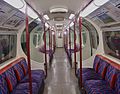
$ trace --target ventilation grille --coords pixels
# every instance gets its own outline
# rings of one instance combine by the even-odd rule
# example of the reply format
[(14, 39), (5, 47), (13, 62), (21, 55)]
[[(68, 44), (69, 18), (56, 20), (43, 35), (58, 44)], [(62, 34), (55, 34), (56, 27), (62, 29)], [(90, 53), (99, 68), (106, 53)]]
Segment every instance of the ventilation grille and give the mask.
[(64, 17), (55, 17), (54, 20), (57, 21), (64, 21)]

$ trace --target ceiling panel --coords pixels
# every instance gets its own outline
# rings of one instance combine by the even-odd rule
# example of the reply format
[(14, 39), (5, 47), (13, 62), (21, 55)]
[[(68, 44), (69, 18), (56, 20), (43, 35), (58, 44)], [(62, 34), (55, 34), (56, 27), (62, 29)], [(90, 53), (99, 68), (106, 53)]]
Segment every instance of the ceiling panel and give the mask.
[(44, 13), (48, 11), (50, 11), (48, 10), (52, 7), (57, 7), (61, 6), (66, 7), (70, 10), (74, 11), (75, 12), (79, 11), (81, 9), (91, 1), (92, 0), (26, 0), (30, 5), (40, 13)]

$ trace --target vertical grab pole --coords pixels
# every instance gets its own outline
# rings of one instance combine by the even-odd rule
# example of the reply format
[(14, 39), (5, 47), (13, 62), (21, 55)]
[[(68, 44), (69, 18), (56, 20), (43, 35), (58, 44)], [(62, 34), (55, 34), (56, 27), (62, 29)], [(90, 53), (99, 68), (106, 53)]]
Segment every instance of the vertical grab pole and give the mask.
[(68, 48), (68, 33), (67, 35), (68, 31), (66, 29), (66, 51)]
[[(66, 45), (66, 34), (64, 32), (64, 48)], [(66, 31), (65, 30), (65, 32), (66, 32)]]
[(69, 43), (70, 55), (70, 63), (72, 68), (72, 64), (71, 57), (72, 59), (71, 54), (71, 35), (70, 26), (69, 29)]
[(52, 32), (53, 32), (52, 30), (50, 36), (51, 34), (51, 50), (53, 46), (53, 39)]
[(48, 31), (49, 35), (49, 66), (51, 66), (51, 31), (49, 27)]
[(65, 48), (65, 34), (63, 32), (63, 44)]
[(70, 55), (71, 53), (71, 37), (70, 30), (70, 26), (69, 29), (69, 43)]
[(76, 59), (76, 31), (75, 33), (76, 29), (75, 28), (76, 24), (76, 20), (75, 18), (74, 25), (74, 59), (75, 71), (75, 76), (76, 74), (76, 62), (77, 64)]
[(53, 47), (55, 53), (55, 44), (56, 46), (55, 39), (55, 32), (54, 30), (53, 41)]
[(79, 39), (80, 43), (80, 88), (82, 88), (82, 18), (80, 16), (79, 21), (79, 33), (80, 39), (79, 37), (80, 41)]
[[(53, 46), (53, 53), (55, 51), (54, 48), (54, 41), (55, 43), (54, 38), (55, 33), (53, 34), (52, 34)], [(54, 32), (54, 31), (53, 30), (53, 32)]]
[(49, 32), (50, 36), (50, 51), (52, 48), (52, 32), (50, 28)]
[(51, 47), (50, 40), (50, 28), (48, 28), (49, 40), (49, 55), (48, 53), (49, 57), (49, 66), (50, 64), (50, 49), (51, 51), (50, 45)]
[(50, 29), (48, 29), (49, 37), (49, 52), (50, 50), (50, 45), (51, 47), (50, 40), (51, 42), (50, 37)]
[(45, 23), (44, 26), (44, 42), (45, 54), (45, 65), (44, 63), (45, 67), (45, 73), (46, 71), (45, 79), (47, 76), (47, 58), (46, 45), (46, 34), (45, 27)]
[(26, 42), (27, 56), (28, 66), (29, 80), (29, 84), (30, 94), (32, 94), (32, 81), (31, 72), (31, 68), (30, 55), (30, 38), (29, 29), (28, 25), (29, 25), (28, 21), (27, 8), (27, 4), (26, 7)]

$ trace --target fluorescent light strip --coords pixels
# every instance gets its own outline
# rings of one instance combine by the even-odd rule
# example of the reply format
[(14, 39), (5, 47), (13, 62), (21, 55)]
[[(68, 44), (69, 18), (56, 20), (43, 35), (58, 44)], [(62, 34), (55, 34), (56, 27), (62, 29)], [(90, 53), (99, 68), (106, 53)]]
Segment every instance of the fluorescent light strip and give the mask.
[(45, 25), (48, 29), (49, 26), (48, 23), (45, 23)]
[(20, 0), (4, 0), (5, 2), (9, 4), (18, 9), (23, 7), (25, 3), (23, 3), (24, 1), (23, 2)]
[[(16, 8), (25, 14), (26, 6), (26, 2), (23, 0), (23, 2), (19, 0), (4, 0), (5, 2), (9, 4), (15, 8)], [(28, 16), (34, 19), (38, 18), (38, 15), (32, 10), (34, 9), (31, 9), (28, 5)], [(24, 7), (23, 8), (23, 6), (24, 6)]]
[(68, 33), (65, 31), (64, 34), (65, 35)]
[(55, 32), (52, 32), (52, 35), (55, 35)]
[(94, 4), (98, 6), (101, 6), (105, 4), (105, 3), (109, 1), (110, 0), (94, 0)]
[(38, 18), (36, 20), (41, 22), (41, 20), (42, 19)]
[(56, 8), (50, 9), (50, 13), (59, 12), (68, 12), (68, 9), (60, 7)]
[(91, 13), (96, 10), (103, 5), (109, 1), (110, 0), (95, 0), (89, 5), (87, 5), (89, 6), (85, 8), (80, 14), (81, 17), (85, 17), (89, 15)]
[(70, 24), (70, 26), (71, 28), (74, 24), (72, 21)]
[(63, 24), (61, 23), (58, 23), (54, 25), (58, 26), (63, 26)]
[(76, 14), (70, 14), (69, 19), (72, 19), (75, 15)]
[(48, 15), (44, 15), (43, 17), (47, 20), (49, 20), (49, 19)]

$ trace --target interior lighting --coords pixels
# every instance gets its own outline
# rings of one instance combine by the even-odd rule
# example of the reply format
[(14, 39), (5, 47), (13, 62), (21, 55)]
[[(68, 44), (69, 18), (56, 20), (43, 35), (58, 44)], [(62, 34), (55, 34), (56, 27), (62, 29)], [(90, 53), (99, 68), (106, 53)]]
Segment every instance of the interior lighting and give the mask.
[(48, 23), (45, 23), (45, 25), (48, 29), (49, 26)]
[(95, 0), (89, 4), (81, 13), (80, 11), (80, 16), (82, 17), (86, 17), (87, 16), (91, 13), (96, 10), (103, 5), (109, 1), (110, 0)]
[(72, 21), (70, 24), (70, 26), (71, 28), (74, 24)]
[(68, 32), (64, 32), (64, 35), (68, 34), (66, 33)]
[(56, 32), (52, 32), (52, 35), (56, 34), (54, 33)]
[(69, 19), (73, 19), (71, 18), (75, 17), (75, 14), (70, 14)]
[(47, 20), (49, 20), (49, 19), (48, 15), (44, 15), (43, 17)]
[(54, 7), (56, 8), (51, 8), (50, 11), (50, 13), (61, 12), (66, 12), (67, 14), (68, 10), (69, 9), (62, 7)]
[[(4, 0), (5, 2), (9, 4), (15, 8), (16, 8), (25, 14), (26, 6), (26, 2), (23, 0)], [(27, 12), (28, 16), (34, 19), (38, 18), (38, 16), (34, 11), (33, 9), (28, 6), (27, 8)]]

